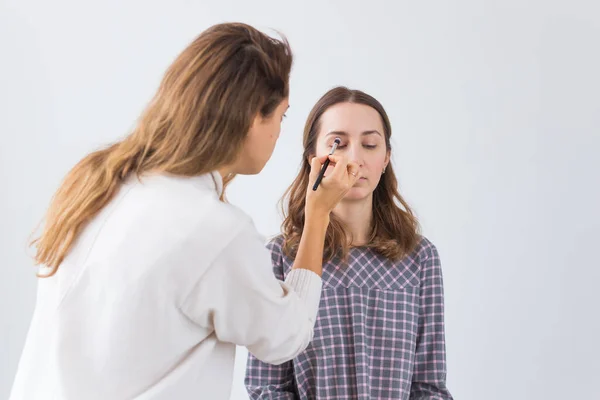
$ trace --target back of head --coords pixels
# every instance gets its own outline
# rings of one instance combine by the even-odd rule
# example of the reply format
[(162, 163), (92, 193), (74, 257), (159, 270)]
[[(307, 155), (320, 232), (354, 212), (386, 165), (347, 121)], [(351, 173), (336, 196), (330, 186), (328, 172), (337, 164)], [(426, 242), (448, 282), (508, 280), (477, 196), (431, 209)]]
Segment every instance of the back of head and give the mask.
[(258, 115), (268, 117), (288, 95), (292, 55), (290, 47), (285, 38), (278, 40), (268, 36), (248, 25), (240, 23), (225, 23), (211, 27), (199, 35), (177, 58), (167, 70), (156, 94), (142, 115), (132, 133), (121, 141), (89, 155), (80, 161), (69, 173), (55, 195), (48, 211), (43, 232), (33, 243), (37, 246), (36, 262), (51, 268), (48, 276), (53, 275), (83, 228), (113, 197), (122, 182), (132, 174), (167, 173), (183, 176), (198, 176), (221, 168), (232, 163), (238, 155), (254, 119)]
[(132, 140), (151, 144), (152, 148), (147, 149), (142, 169), (158, 169), (180, 175), (194, 176), (210, 171), (232, 162), (237, 155), (255, 116), (259, 113), (267, 117), (289, 93), (288, 81), (292, 62), (291, 51), (286, 41), (278, 41), (245, 24), (217, 24), (202, 33), (189, 47), (185, 49), (169, 68), (153, 101), (142, 118)]

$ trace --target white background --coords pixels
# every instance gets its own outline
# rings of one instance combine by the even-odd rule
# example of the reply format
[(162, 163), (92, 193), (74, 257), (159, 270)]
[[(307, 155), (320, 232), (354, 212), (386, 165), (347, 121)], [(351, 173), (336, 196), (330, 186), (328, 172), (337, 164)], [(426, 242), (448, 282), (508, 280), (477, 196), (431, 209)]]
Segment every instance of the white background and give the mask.
[[(263, 234), (277, 234), (280, 220), (275, 203), (295, 175), (300, 161), (302, 126), (310, 108), (325, 91), (339, 83), (364, 90), (378, 98), (389, 111), (394, 131), (394, 163), (400, 178), (401, 190), (420, 216), (424, 233), (440, 248), (446, 285), (448, 384), (456, 400), (553, 400), (597, 398), (600, 369), (600, 304), (596, 287), (600, 277), (598, 249), (600, 238), (600, 163), (596, 158), (600, 144), (600, 4), (596, 1), (309, 1), (117, 1), (0, 1), (0, 16), (0, 324), (0, 398), (7, 398), (33, 309), (36, 281), (26, 244), (62, 177), (86, 152), (126, 134), (153, 93), (169, 63), (200, 31), (219, 21), (244, 21), (265, 30), (274, 27), (287, 35), (296, 54), (292, 80), (291, 107), (273, 158), (259, 177), (239, 177), (231, 188), (229, 198), (252, 215)], [(239, 350), (232, 399), (244, 399), (243, 374), (246, 352)]]

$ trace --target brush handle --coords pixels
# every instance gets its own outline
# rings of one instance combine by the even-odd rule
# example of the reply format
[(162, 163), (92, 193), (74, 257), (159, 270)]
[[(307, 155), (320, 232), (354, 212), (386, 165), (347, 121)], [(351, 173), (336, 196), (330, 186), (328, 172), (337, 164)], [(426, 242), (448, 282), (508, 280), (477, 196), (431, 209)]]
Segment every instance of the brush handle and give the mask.
[(313, 187), (313, 191), (316, 191), (318, 186), (323, 178), (324, 176), (324, 174), (330, 163), (330, 159), (328, 158), (327, 158), (323, 165), (319, 174)]
[[(324, 176), (325, 172), (328, 167), (330, 163), (330, 158), (328, 157), (325, 161), (323, 165), (315, 183), (313, 187), (313, 191), (316, 191), (318, 186), (322, 180)], [(332, 148), (329, 154), (330, 156), (333, 155), (338, 146), (341, 142), (341, 138), (335, 138)]]

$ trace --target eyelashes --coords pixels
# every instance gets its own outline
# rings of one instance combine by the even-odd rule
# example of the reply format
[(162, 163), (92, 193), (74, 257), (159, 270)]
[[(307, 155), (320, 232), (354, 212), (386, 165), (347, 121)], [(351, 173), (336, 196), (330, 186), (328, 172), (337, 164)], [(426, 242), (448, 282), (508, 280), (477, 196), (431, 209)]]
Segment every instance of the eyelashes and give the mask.
[[(372, 150), (378, 147), (377, 145), (372, 145), (364, 144), (363, 147), (367, 149)], [(347, 147), (347, 145), (343, 144), (339, 144), (341, 145), (338, 145), (337, 149), (343, 149)], [(331, 148), (334, 145), (332, 144), (328, 146)]]

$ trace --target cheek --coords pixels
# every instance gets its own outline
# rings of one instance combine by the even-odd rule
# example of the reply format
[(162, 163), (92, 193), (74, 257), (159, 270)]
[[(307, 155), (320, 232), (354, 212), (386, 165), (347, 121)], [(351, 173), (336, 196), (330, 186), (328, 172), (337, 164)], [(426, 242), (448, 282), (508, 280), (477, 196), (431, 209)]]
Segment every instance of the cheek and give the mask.
[(369, 186), (373, 189), (378, 185), (380, 180), (382, 177), (382, 173), (385, 163), (385, 155), (374, 155), (365, 159), (366, 174), (369, 180)]
[(271, 131), (271, 138), (275, 140), (276, 140), (279, 138), (281, 131), (281, 122), (276, 122), (272, 128)]
[(383, 154), (374, 154), (371, 156), (366, 160), (368, 164), (370, 171), (371, 172), (375, 174), (376, 173), (381, 173), (386, 162), (386, 155), (385, 153)]
[(330, 150), (330, 148), (324, 144), (319, 142), (317, 142), (316, 149), (316, 156), (324, 156), (328, 154)]

